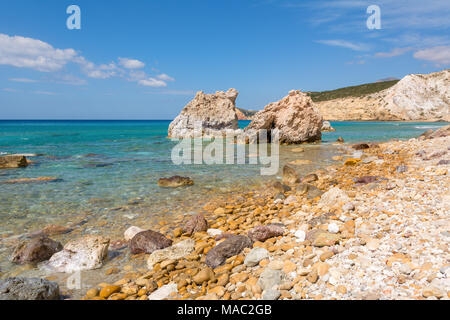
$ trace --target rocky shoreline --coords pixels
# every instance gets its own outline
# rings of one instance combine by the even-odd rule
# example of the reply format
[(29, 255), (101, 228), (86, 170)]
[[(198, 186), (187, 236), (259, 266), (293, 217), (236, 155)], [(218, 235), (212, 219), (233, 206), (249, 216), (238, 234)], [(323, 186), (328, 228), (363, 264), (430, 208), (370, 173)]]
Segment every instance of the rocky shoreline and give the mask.
[[(86, 291), (83, 299), (103, 300), (208, 299), (448, 299), (450, 295), (450, 270), (448, 240), (450, 233), (448, 226), (449, 198), (448, 153), (450, 149), (450, 138), (447, 127), (408, 141), (393, 141), (377, 144), (360, 144), (348, 149), (348, 156), (339, 159), (343, 162), (301, 177), (289, 166), (284, 169), (282, 181), (277, 181), (269, 188), (254, 190), (226, 199), (212, 200), (204, 206), (199, 214), (182, 218), (151, 232), (138, 228), (124, 232), (123, 247), (129, 242), (131, 263), (120, 270), (106, 270), (120, 275), (120, 279), (112, 283), (101, 283)], [(101, 244), (101, 250), (83, 251), (84, 239), (74, 240), (70, 246), (78, 257), (91, 256), (97, 251), (101, 261), (105, 256), (104, 247), (110, 245), (108, 240), (98, 236), (95, 241)], [(67, 244), (63, 250), (53, 255), (64, 256)], [(0, 297), (4, 285), (0, 284)]]

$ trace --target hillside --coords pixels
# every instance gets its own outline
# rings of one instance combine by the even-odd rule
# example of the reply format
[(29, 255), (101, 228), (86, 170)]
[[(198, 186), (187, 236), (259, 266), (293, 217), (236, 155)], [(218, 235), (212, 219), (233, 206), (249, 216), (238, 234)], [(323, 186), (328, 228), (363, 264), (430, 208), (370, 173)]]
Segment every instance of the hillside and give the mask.
[(243, 109), (241, 108), (235, 108), (237, 109), (238, 119), (241, 120), (251, 120), (251, 118), (255, 115), (257, 111)]
[(428, 74), (410, 74), (399, 80), (379, 82), (321, 92), (308, 92), (326, 121), (371, 121), (375, 120), (422, 121), (450, 121), (450, 69)]

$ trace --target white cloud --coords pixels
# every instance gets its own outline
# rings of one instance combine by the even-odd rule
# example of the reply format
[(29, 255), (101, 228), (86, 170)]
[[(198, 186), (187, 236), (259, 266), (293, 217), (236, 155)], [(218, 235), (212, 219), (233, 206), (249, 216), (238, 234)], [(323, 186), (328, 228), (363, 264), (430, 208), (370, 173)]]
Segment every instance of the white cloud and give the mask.
[(385, 58), (393, 57), (402, 55), (412, 50), (412, 48), (408, 47), (404, 48), (395, 48), (389, 52), (379, 52), (375, 54), (376, 57)]
[(450, 64), (450, 46), (436, 46), (438, 47), (434, 47), (426, 49), (420, 50), (414, 53), (414, 58), (428, 61), (436, 63), (445, 65)]
[(138, 60), (134, 59), (122, 58), (118, 58), (119, 60), (119, 65), (120, 65), (128, 69), (139, 69), (144, 67), (145, 65), (146, 64)]
[(9, 36), (5, 34), (0, 34), (0, 64), (23, 68), (29, 68), (44, 72), (51, 72), (60, 70), (77, 55), (76, 51), (72, 49), (55, 49), (48, 43), (35, 39), (18, 36)]
[(8, 80), (13, 82), (28, 83), (33, 83), (38, 82), (37, 80), (25, 78), (11, 78)]
[(157, 78), (164, 81), (175, 81), (175, 79), (174, 78), (169, 76), (169, 75), (163, 73), (163, 74), (158, 75)]
[(168, 85), (164, 81), (153, 78), (149, 78), (147, 79), (143, 79), (138, 81), (138, 84), (143, 86), (154, 87), (165, 87)]
[(14, 93), (16, 92), (20, 92), (18, 90), (10, 88), (3, 88), (2, 91)]
[(318, 40), (315, 42), (331, 46), (336, 46), (350, 49), (356, 51), (365, 51), (369, 49), (367, 45), (365, 44), (358, 43), (354, 43), (344, 40), (334, 39), (336, 40)]

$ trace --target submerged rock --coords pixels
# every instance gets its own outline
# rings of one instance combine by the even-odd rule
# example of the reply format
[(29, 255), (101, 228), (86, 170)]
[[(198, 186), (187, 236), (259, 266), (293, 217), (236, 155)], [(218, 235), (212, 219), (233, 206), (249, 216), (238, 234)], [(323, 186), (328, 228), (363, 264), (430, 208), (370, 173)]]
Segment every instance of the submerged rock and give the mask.
[(78, 239), (70, 241), (65, 245), (63, 250), (54, 254), (47, 263), (42, 266), (49, 268), (54, 271), (59, 272), (72, 273), (77, 271), (97, 269), (103, 265), (103, 262), (107, 255), (110, 239), (100, 236), (88, 235)]
[(280, 236), (284, 234), (284, 228), (282, 225), (274, 224), (269, 224), (271, 225), (261, 226), (257, 226), (252, 229), (248, 234), (249, 238), (254, 242), (258, 241), (263, 242), (270, 238)]
[(124, 236), (125, 240), (129, 241), (130, 240), (137, 234), (146, 230), (140, 228), (136, 226), (131, 226), (124, 232)]
[(7, 155), (3, 156), (0, 156), (0, 169), (7, 168), (17, 168), (24, 167), (28, 166), (28, 163), (26, 157), (22, 155)]
[(229, 89), (227, 92), (219, 91), (214, 94), (206, 94), (201, 91), (197, 92), (193, 100), (186, 105), (181, 112), (170, 124), (168, 130), (168, 134), (169, 138), (174, 138), (193, 137), (195, 133), (196, 125), (199, 121), (202, 125), (202, 131), (196, 134), (215, 135), (221, 135), (227, 130), (238, 130), (238, 119), (237, 110), (235, 106), (235, 101), (239, 92), (235, 89)]
[(190, 235), (196, 232), (198, 232), (207, 231), (208, 227), (208, 223), (203, 214), (197, 214), (189, 219), (186, 223), (183, 228), (183, 232)]
[(291, 90), (288, 95), (279, 101), (271, 103), (264, 108), (264, 110), (257, 112), (254, 116), (252, 121), (245, 130), (248, 133), (253, 133), (262, 129), (270, 131), (271, 130), (277, 129), (279, 133), (279, 142), (286, 144), (295, 144), (305, 142), (315, 142), (321, 140), (321, 132), (323, 119), (318, 110), (313, 105), (311, 98), (307, 95), (297, 90)]
[(44, 279), (36, 278), (30, 278), (16, 277), (14, 278), (9, 278), (0, 281), (0, 300), (60, 300), (60, 293), (58, 284)]
[(356, 150), (361, 150), (370, 148), (370, 146), (366, 143), (358, 143), (360, 144), (356, 144), (352, 145), (352, 148)]
[(318, 178), (317, 174), (309, 174), (307, 175), (301, 179), (301, 182), (304, 183), (310, 183), (318, 180)]
[(279, 182), (280, 181), (277, 181), (273, 183), (272, 187), (279, 192), (287, 192), (291, 190), (292, 189), (288, 186)]
[(62, 250), (63, 246), (58, 242), (51, 239), (45, 236), (39, 236), (39, 237), (32, 239), (28, 241), (24, 241), (17, 246), (14, 251), (11, 260), (12, 262), (20, 264), (33, 263), (38, 263), (50, 259), (53, 254)]
[(370, 183), (379, 182), (381, 178), (377, 176), (361, 176), (363, 177), (358, 177), (353, 179), (353, 182), (357, 184), (366, 184)]
[(175, 176), (173, 176), (169, 178), (160, 178), (158, 181), (158, 185), (161, 187), (165, 187), (174, 188), (184, 186), (192, 185), (195, 183), (194, 182), (191, 178), (187, 177)]
[(12, 184), (31, 183), (40, 183), (55, 182), (59, 182), (63, 180), (55, 177), (39, 177), (37, 178), (28, 178), (12, 179), (1, 182), (3, 183), (8, 184)]
[(205, 263), (211, 268), (215, 268), (223, 264), (227, 258), (231, 257), (238, 254), (245, 248), (252, 246), (252, 241), (248, 237), (240, 235), (235, 235), (228, 238), (210, 250), (207, 254)]
[(172, 240), (168, 239), (163, 234), (150, 230), (140, 232), (133, 237), (130, 242), (129, 246), (132, 254), (147, 253), (151, 253), (156, 250), (163, 249), (172, 245)]
[(283, 168), (283, 172), (282, 183), (286, 184), (287, 185), (292, 185), (296, 184), (300, 182), (300, 177), (296, 170), (293, 168), (287, 165), (286, 164)]
[(339, 143), (344, 143), (344, 139), (341, 137), (337, 137), (339, 138), (335, 141)]

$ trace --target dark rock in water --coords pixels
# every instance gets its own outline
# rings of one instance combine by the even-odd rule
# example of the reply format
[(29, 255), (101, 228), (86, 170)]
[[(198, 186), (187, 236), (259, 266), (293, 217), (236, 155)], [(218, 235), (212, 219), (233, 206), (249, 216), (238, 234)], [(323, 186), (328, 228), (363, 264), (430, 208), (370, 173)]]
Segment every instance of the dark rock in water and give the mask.
[(183, 186), (193, 185), (195, 183), (194, 182), (191, 178), (187, 177), (175, 176), (173, 176), (169, 178), (160, 178), (158, 181), (158, 185), (161, 187), (169, 187), (173, 188)]
[(0, 169), (7, 168), (17, 168), (24, 167), (28, 166), (28, 163), (26, 157), (22, 155), (7, 155), (3, 156), (0, 156)]
[(284, 227), (280, 225), (270, 224), (270, 225), (254, 227), (250, 232), (249, 230), (248, 237), (254, 242), (259, 241), (263, 242), (270, 238), (280, 236), (284, 234)]
[(24, 241), (17, 246), (14, 251), (11, 260), (12, 262), (20, 264), (32, 263), (36, 263), (44, 261), (50, 259), (51, 256), (57, 252), (61, 251), (63, 248), (62, 244), (49, 238), (45, 236), (42, 236), (35, 238), (28, 241)]
[(450, 160), (445, 159), (445, 160), (443, 159), (439, 161), (437, 165), (446, 165), (450, 164)]
[(338, 137), (338, 140), (337, 138), (336, 142), (343, 143), (344, 143), (344, 139), (342, 137)]
[(360, 144), (356, 144), (352, 145), (352, 148), (356, 150), (361, 150), (370, 148), (370, 146), (366, 143), (358, 143)]
[(400, 165), (396, 167), (396, 172), (401, 173), (407, 172), (408, 171), (408, 167), (405, 165)]
[(203, 215), (204, 214), (199, 214), (192, 217), (188, 220), (184, 226), (183, 231), (183, 232), (188, 234), (190, 235), (196, 232), (198, 232), (207, 231), (208, 227), (208, 225), (207, 221)]
[(83, 165), (84, 168), (95, 168), (108, 167), (114, 165), (111, 163), (88, 163)]
[(131, 239), (129, 244), (130, 250), (132, 254), (147, 253), (151, 253), (156, 250), (163, 249), (172, 245), (172, 240), (168, 239), (163, 234), (150, 230), (146, 230), (148, 231), (143, 231), (137, 234)]
[(301, 179), (301, 182), (304, 183), (310, 183), (318, 180), (318, 176), (315, 174), (309, 174), (307, 175)]
[(286, 164), (283, 168), (283, 174), (282, 181), (283, 183), (288, 185), (292, 185), (296, 184), (300, 182), (300, 178), (296, 170), (293, 168), (287, 165)]
[(383, 179), (378, 176), (361, 176), (363, 177), (358, 177), (353, 179), (353, 181), (357, 184), (366, 184), (371, 183), (378, 182)]
[(0, 281), (0, 300), (59, 300), (60, 296), (59, 287), (57, 283), (38, 278), (28, 278), (17, 277), (13, 278), (9, 278)]
[(273, 183), (272, 187), (278, 191), (281, 192), (287, 192), (291, 190), (292, 189), (288, 186), (278, 181), (277, 181)]
[(205, 262), (210, 268), (215, 268), (223, 264), (228, 258), (238, 254), (245, 248), (251, 248), (252, 242), (248, 237), (241, 235), (237, 235), (230, 237), (225, 240), (213, 248), (207, 253)]
[(298, 185), (296, 189), (296, 192), (301, 195), (306, 195), (308, 200), (309, 198), (310, 200), (321, 196), (324, 192), (318, 188), (310, 184), (303, 183), (299, 185)]

